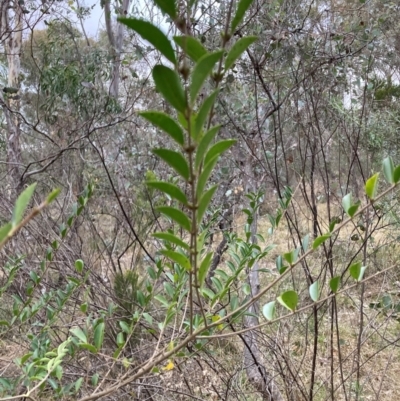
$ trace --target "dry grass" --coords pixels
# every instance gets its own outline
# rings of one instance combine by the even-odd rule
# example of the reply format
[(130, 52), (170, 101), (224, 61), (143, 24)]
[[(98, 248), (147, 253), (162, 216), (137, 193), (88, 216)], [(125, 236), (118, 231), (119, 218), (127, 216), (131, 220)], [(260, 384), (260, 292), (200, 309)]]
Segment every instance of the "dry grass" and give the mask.
[[(378, 276), (365, 285), (363, 307), (361, 312), (360, 288), (353, 288), (336, 297), (338, 322), (333, 325), (333, 337), (330, 305), (322, 305), (318, 312), (318, 324), (314, 395), (314, 401), (331, 400), (329, 385), (334, 384), (334, 400), (345, 400), (344, 392), (354, 400), (356, 392), (357, 350), (361, 313), (364, 321), (361, 339), (359, 400), (400, 400), (400, 385), (398, 379), (400, 369), (398, 341), (399, 323), (393, 315), (395, 311), (369, 308), (370, 304), (380, 302), (385, 294), (390, 294), (394, 303), (400, 302), (400, 276), (397, 269)], [(230, 387), (239, 400), (254, 401), (259, 400), (243, 372), (242, 358), (243, 344), (236, 336), (226, 341), (213, 341), (208, 353), (199, 353), (195, 358), (176, 360), (176, 369), (152, 379), (153, 400), (188, 400), (188, 385), (193, 394), (200, 399), (212, 401), (222, 399), (218, 390)], [(311, 307), (310, 312), (298, 314), (289, 319), (265, 327), (259, 331), (259, 338), (266, 364), (269, 368), (277, 360), (288, 366), (284, 370), (286, 375), (289, 366), (294, 374), (291, 383), (278, 379), (281, 384), (297, 395), (292, 401), (307, 400), (313, 362), (315, 330)], [(374, 240), (368, 249), (368, 269), (366, 275), (370, 275), (398, 262), (400, 248), (392, 239), (398, 236), (397, 228), (381, 224), (374, 234)], [(260, 267), (270, 270), (261, 274), (261, 285), (265, 286), (279, 276), (275, 266), (275, 258), (295, 247), (285, 219), (271, 237), (266, 234), (270, 225), (267, 217), (260, 217), (257, 231), (266, 238), (267, 245), (273, 242), (276, 246), (269, 256), (260, 261)], [(362, 241), (351, 241), (351, 236), (358, 230), (355, 223), (344, 228), (336, 239), (332, 257), (335, 274), (341, 274)], [(301, 306), (311, 304), (304, 271), (299, 265), (295, 270), (265, 297), (262, 302), (270, 301), (284, 290), (295, 287), (299, 293)], [(21, 355), (21, 346), (14, 346), (12, 341), (0, 341), (0, 377), (13, 376), (16, 372), (11, 360)], [(312, 221), (309, 208), (300, 201), (295, 199), (292, 214), (297, 217), (302, 236), (312, 232)], [(322, 247), (307, 259), (308, 268), (313, 278), (324, 277), (325, 258)], [(326, 204), (320, 203), (318, 207), (319, 223), (323, 231), (328, 229)], [(239, 214), (235, 219), (235, 231), (243, 236), (245, 217)], [(122, 261), (124, 270), (141, 255), (127, 252)], [(324, 278), (322, 296), (328, 294), (328, 277)], [(332, 215), (340, 215), (340, 204), (332, 207)], [(354, 282), (344, 280), (343, 286)], [(282, 309), (278, 309), (279, 314), (287, 313)], [(298, 390), (297, 386), (302, 388), (303, 394)], [(219, 239), (217, 234), (215, 244)]]

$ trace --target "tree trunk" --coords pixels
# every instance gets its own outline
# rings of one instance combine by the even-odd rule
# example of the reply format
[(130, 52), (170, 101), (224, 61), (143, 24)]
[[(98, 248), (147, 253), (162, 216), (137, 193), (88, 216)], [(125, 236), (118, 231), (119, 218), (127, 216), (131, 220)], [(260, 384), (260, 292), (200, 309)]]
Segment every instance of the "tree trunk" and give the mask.
[[(5, 42), (8, 64), (8, 89), (20, 90), (20, 56), (22, 41), (22, 9), (18, 2), (9, 0), (2, 0), (0, 8), (1, 13), (0, 34), (0, 38)], [(20, 127), (18, 115), (13, 111), (18, 112), (20, 107), (19, 94), (7, 92), (6, 97), (1, 94), (0, 101), (2, 107), (5, 115), (7, 126), (7, 160), (9, 183), (11, 191), (11, 197), (13, 197), (20, 187), (20, 170), (22, 162), (20, 143)], [(12, 18), (15, 26), (11, 26), (10, 19)], [(13, 14), (10, 15), (12, 9)]]
[[(117, 22), (116, 24), (117, 26), (116, 33), (114, 32), (113, 25), (111, 17), (111, 0), (106, 0), (104, 4), (105, 12), (105, 16), (106, 28), (109, 41), (111, 48), (112, 62), (111, 81), (110, 90), (109, 92), (111, 96), (117, 99), (119, 94), (120, 72), (121, 60), (121, 52), (123, 41), (123, 25)], [(130, 5), (130, 0), (123, 0), (122, 6), (118, 14), (122, 16), (126, 16)]]
[[(271, 373), (267, 371), (264, 365), (262, 355), (257, 342), (257, 333), (252, 330), (248, 330), (244, 336), (244, 364), (249, 381), (262, 396), (264, 400), (273, 401), (284, 401), (283, 397), (277, 386)], [(256, 296), (259, 292), (260, 287), (259, 276), (259, 265), (257, 261), (247, 273), (252, 297)], [(246, 328), (251, 328), (256, 326), (260, 323), (258, 318), (259, 310), (259, 302), (257, 301), (250, 306), (247, 311), (250, 314), (244, 318), (244, 324)], [(245, 169), (246, 179), (246, 193), (257, 191), (256, 179), (252, 168), (251, 157), (246, 163)], [(258, 215), (256, 211), (250, 228), (251, 232), (251, 241), (254, 245), (257, 241), (256, 235), (257, 233)]]

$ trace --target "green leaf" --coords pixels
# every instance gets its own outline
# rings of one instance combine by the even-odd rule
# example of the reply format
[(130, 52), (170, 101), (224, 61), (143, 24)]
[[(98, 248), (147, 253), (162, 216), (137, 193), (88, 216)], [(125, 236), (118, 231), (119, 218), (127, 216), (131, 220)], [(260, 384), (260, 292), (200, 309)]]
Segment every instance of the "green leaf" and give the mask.
[(233, 139), (229, 139), (227, 140), (223, 140), (216, 143), (209, 149), (205, 157), (204, 162), (205, 165), (210, 161), (216, 157), (219, 156), (237, 142)]
[(199, 110), (195, 119), (195, 123), (193, 129), (193, 137), (197, 140), (202, 131), (202, 129), (206, 121), (210, 111), (215, 102), (215, 100), (219, 92), (217, 88), (211, 95), (206, 98), (200, 107)]
[(7, 223), (7, 224), (1, 227), (0, 230), (0, 243), (2, 243), (6, 238), (10, 232), (12, 228), (12, 224), (11, 223)]
[(231, 30), (232, 34), (233, 34), (238, 25), (241, 23), (247, 10), (248, 10), (253, 1), (254, 0), (240, 0), (237, 8), (236, 13), (231, 23)]
[(123, 332), (119, 332), (117, 335), (116, 341), (118, 346), (119, 347), (120, 347), (124, 345), (125, 341), (124, 333)]
[(284, 254), (283, 256), (286, 261), (291, 265), (293, 265), (297, 260), (300, 249), (301, 248), (297, 248), (289, 252)]
[(163, 130), (168, 134), (169, 134), (172, 139), (182, 146), (184, 145), (184, 134), (182, 129), (176, 121), (166, 114), (161, 112), (155, 111), (148, 111), (139, 113), (139, 115), (151, 122), (154, 125)]
[(282, 294), (277, 298), (281, 305), (288, 309), (288, 310), (293, 311), (295, 310), (298, 303), (298, 296), (296, 292), (292, 290), (289, 290)]
[(201, 57), (208, 53), (204, 46), (200, 42), (200, 41), (195, 38), (190, 36), (183, 35), (181, 36), (175, 36), (173, 39), (181, 48), (195, 63), (199, 61)]
[(157, 89), (170, 104), (177, 110), (184, 114), (187, 107), (185, 94), (178, 75), (175, 71), (165, 66), (161, 65), (156, 65), (153, 69), (153, 78)]
[(223, 50), (222, 50), (202, 56), (196, 64), (192, 72), (190, 90), (190, 95), (191, 103), (194, 104), (198, 94), (203, 85), (205, 80), (211, 73), (214, 66), (217, 62), (221, 58), (223, 54)]
[(239, 304), (237, 295), (236, 294), (232, 294), (230, 298), (230, 307), (232, 311), (234, 311), (238, 308)]
[(197, 215), (197, 221), (199, 224), (202, 220), (208, 206), (215, 192), (218, 187), (216, 184), (215, 186), (213, 186), (209, 189), (201, 196), (202, 195), (197, 193), (197, 197), (201, 197), (200, 200), (198, 204)]
[(154, 0), (154, 3), (166, 14), (170, 16), (172, 20), (176, 20), (175, 19), (177, 16), (176, 5), (174, 0)]
[(313, 250), (315, 250), (316, 249), (328, 239), (330, 238), (330, 234), (325, 234), (320, 236), (315, 239), (312, 246)]
[(84, 262), (80, 259), (79, 259), (75, 261), (75, 269), (76, 269), (78, 273), (82, 273), (84, 265)]
[(208, 271), (210, 267), (213, 255), (213, 252), (209, 252), (202, 260), (198, 269), (198, 284), (201, 288), (202, 287), (204, 283), (207, 276)]
[(97, 386), (99, 377), (99, 375), (100, 374), (96, 373), (91, 377), (91, 383), (93, 386)]
[(27, 187), (19, 196), (16, 202), (13, 213), (12, 221), (12, 226), (14, 227), (18, 225), (22, 219), (22, 218), (27, 206), (31, 199), (35, 190), (37, 184), (35, 183)]
[(394, 184), (394, 165), (391, 157), (388, 157), (384, 159), (383, 163), (383, 167), (384, 175), (389, 184)]
[(149, 187), (155, 188), (167, 194), (174, 199), (178, 200), (180, 202), (186, 206), (188, 202), (186, 196), (182, 191), (182, 190), (175, 185), (167, 182), (161, 181), (150, 181), (146, 183)]
[(342, 200), (342, 205), (346, 213), (351, 217), (353, 217), (357, 210), (360, 204), (360, 201), (353, 203), (351, 193), (345, 195)]
[(358, 202), (357, 202), (351, 206), (348, 210), (348, 212), (347, 212), (350, 217), (353, 217), (357, 211), (361, 203), (359, 200)]
[(320, 293), (319, 281), (318, 280), (314, 282), (314, 283), (310, 285), (309, 290), (310, 296), (313, 301), (316, 302), (318, 301)]
[(189, 245), (173, 234), (164, 232), (156, 232), (158, 233), (153, 233), (152, 236), (159, 239), (164, 240), (181, 247), (188, 250), (190, 249)]
[(124, 321), (119, 321), (119, 324), (123, 332), (129, 335), (131, 332), (131, 327)]
[(204, 190), (206, 184), (214, 168), (214, 167), (218, 160), (218, 157), (213, 158), (208, 164), (206, 164), (201, 173), (198, 180), (196, 191), (197, 194), (202, 194)]
[(330, 280), (329, 285), (332, 292), (335, 293), (338, 291), (340, 285), (341, 277), (339, 276), (335, 276), (337, 277), (334, 277)]
[(161, 206), (156, 209), (177, 223), (183, 228), (189, 232), (191, 231), (191, 223), (188, 217), (180, 210), (172, 207), (166, 206)]
[(162, 305), (168, 308), (170, 306), (168, 300), (167, 302), (166, 298), (161, 295), (156, 295), (154, 298), (159, 301)]
[(58, 387), (58, 383), (52, 378), (50, 376), (47, 380), (47, 384), (48, 382), (53, 390), (57, 390), (59, 386)]
[(209, 299), (213, 299), (215, 296), (215, 294), (211, 289), (207, 288), (201, 288), (200, 290), (202, 295), (205, 297), (206, 295)]
[(75, 392), (77, 393), (79, 390), (83, 382), (84, 378), (82, 377), (78, 379), (75, 383)]
[(190, 173), (188, 164), (185, 158), (179, 153), (169, 149), (159, 148), (161, 149), (153, 149), (153, 153), (161, 158), (180, 175), (188, 182)]
[(62, 191), (58, 188), (56, 189), (54, 189), (48, 196), (46, 200), (47, 203), (49, 204), (53, 202), (60, 193)]
[(152, 325), (153, 324), (153, 320), (152, 316), (147, 313), (143, 313), (143, 316), (146, 321), (149, 325)]
[(232, 47), (228, 53), (228, 54), (225, 60), (225, 64), (224, 67), (225, 71), (228, 71), (239, 57), (240, 57), (247, 48), (258, 39), (256, 36), (248, 36), (246, 37), (240, 38)]
[(176, 64), (175, 52), (170, 41), (164, 33), (157, 27), (151, 23), (147, 21), (142, 20), (133, 18), (129, 18), (119, 17), (118, 21), (136, 32), (144, 39), (150, 43), (162, 54), (170, 61), (174, 64)]
[(400, 165), (396, 167), (393, 174), (393, 180), (396, 185), (400, 180)]
[(87, 350), (91, 352), (96, 354), (97, 352), (97, 351), (96, 347), (88, 343), (78, 343), (79, 347)]
[(167, 257), (184, 268), (185, 270), (190, 271), (191, 269), (191, 265), (189, 259), (184, 255), (178, 252), (177, 252), (170, 250), (163, 250), (159, 253)]
[(342, 222), (342, 221), (340, 217), (338, 216), (336, 216), (332, 218), (329, 224), (329, 230), (331, 233), (334, 229), (337, 223), (338, 224)]
[(94, 331), (94, 344), (97, 350), (100, 350), (103, 344), (104, 338), (105, 324), (104, 322), (100, 322), (96, 327)]
[(82, 329), (78, 327), (74, 328), (71, 328), (70, 331), (73, 335), (77, 337), (78, 339), (84, 343), (87, 343), (87, 339), (86, 335)]
[(262, 311), (265, 318), (270, 321), (274, 319), (275, 315), (276, 308), (276, 304), (275, 300), (264, 305)]
[(35, 284), (39, 284), (37, 283), (41, 280), (40, 279), (36, 273), (35, 271), (31, 270), (29, 274), (30, 277)]
[(365, 187), (365, 191), (368, 197), (372, 200), (375, 198), (377, 190), (377, 182), (379, 174), (380, 173), (376, 173), (366, 181)]
[(352, 277), (357, 281), (361, 281), (364, 275), (366, 268), (366, 266), (362, 266), (362, 264), (361, 262), (357, 262), (357, 263), (352, 264), (349, 269), (349, 272)]
[(213, 140), (218, 132), (220, 128), (220, 124), (211, 128), (205, 133), (201, 139), (197, 148), (195, 160), (195, 165), (196, 171), (203, 162), (204, 165), (204, 156), (210, 144)]
[(291, 265), (293, 263), (292, 252), (288, 252), (288, 253), (283, 254), (283, 258)]
[(281, 255), (279, 255), (276, 259), (276, 266), (279, 273), (282, 274), (285, 272), (288, 266), (284, 265), (283, 263), (283, 259)]

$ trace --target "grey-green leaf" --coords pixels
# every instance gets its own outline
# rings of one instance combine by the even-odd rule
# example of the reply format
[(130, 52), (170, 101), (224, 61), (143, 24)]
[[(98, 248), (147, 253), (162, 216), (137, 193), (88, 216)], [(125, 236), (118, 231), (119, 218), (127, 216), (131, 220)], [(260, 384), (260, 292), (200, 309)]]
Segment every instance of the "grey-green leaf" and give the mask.
[(194, 67), (193, 72), (191, 78), (190, 91), (190, 95), (191, 103), (194, 104), (198, 94), (204, 83), (206, 79), (211, 73), (213, 68), (216, 63), (223, 55), (223, 50), (208, 54), (201, 57)]
[(302, 246), (303, 252), (307, 252), (309, 244), (309, 240), (310, 236), (308, 233), (302, 240)]
[(172, 207), (166, 206), (161, 206), (156, 209), (159, 211), (163, 214), (170, 218), (181, 226), (181, 227), (189, 232), (191, 231), (191, 223), (189, 218), (180, 210)]
[(227, 72), (232, 66), (235, 62), (251, 44), (255, 42), (258, 38), (254, 36), (248, 36), (240, 39), (234, 44), (228, 53), (228, 54), (225, 60), (225, 64), (224, 68)]
[(156, 65), (153, 69), (153, 78), (157, 89), (170, 104), (177, 110), (185, 114), (186, 109), (187, 105), (184, 91), (178, 75), (175, 71), (165, 66), (161, 65)]
[(161, 112), (155, 111), (147, 111), (138, 114), (140, 115), (149, 121), (154, 125), (166, 132), (173, 139), (180, 145), (184, 145), (184, 134), (182, 129), (176, 121), (166, 114)]
[(176, 64), (176, 59), (174, 50), (170, 41), (164, 33), (157, 27), (150, 22), (139, 19), (131, 18), (126, 18), (122, 17), (117, 20), (139, 34), (142, 38), (146, 40), (154, 46), (161, 53), (170, 61), (174, 64)]
[(199, 61), (200, 58), (206, 54), (207, 54), (207, 50), (203, 46), (196, 38), (189, 36), (183, 35), (174, 37), (174, 40), (190, 58), (195, 62)]
[(167, 149), (162, 148), (160, 149), (154, 149), (152, 152), (161, 158), (175, 170), (179, 174), (186, 180), (189, 180), (189, 174), (190, 176), (189, 168), (188, 164), (185, 158), (180, 153)]
[(85, 343), (87, 342), (87, 338), (86, 335), (82, 329), (78, 327), (74, 328), (72, 328), (71, 327), (70, 332), (78, 338), (81, 342)]
[(394, 165), (391, 157), (388, 157), (384, 159), (383, 163), (383, 167), (384, 175), (389, 184), (393, 184), (394, 182)]
[(15, 204), (12, 220), (12, 226), (14, 227), (19, 224), (28, 205), (28, 204), (32, 197), (36, 187), (36, 183), (34, 183), (27, 187), (19, 196)]
[(345, 212), (348, 213), (348, 211), (352, 204), (352, 197), (351, 193), (347, 194), (342, 198), (342, 205)]
[(310, 295), (311, 299), (315, 302), (317, 302), (319, 298), (320, 290), (319, 282), (318, 280), (314, 282), (314, 283), (310, 285), (309, 290)]
[(266, 319), (270, 321), (274, 319), (275, 315), (276, 308), (276, 304), (275, 300), (264, 305), (262, 311)]

